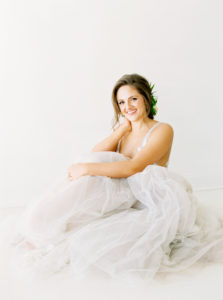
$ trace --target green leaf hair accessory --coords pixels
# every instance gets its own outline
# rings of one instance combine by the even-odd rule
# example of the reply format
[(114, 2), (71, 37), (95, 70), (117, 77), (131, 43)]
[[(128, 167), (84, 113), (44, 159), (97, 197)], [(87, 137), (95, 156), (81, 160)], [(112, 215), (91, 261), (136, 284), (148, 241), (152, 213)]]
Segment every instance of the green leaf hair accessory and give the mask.
[(158, 110), (156, 105), (157, 101), (157, 99), (154, 95), (154, 91), (153, 91), (155, 84), (151, 85), (153, 84), (150, 84), (151, 88), (151, 97), (152, 101), (151, 104), (151, 108), (150, 108), (153, 115), (156, 115)]

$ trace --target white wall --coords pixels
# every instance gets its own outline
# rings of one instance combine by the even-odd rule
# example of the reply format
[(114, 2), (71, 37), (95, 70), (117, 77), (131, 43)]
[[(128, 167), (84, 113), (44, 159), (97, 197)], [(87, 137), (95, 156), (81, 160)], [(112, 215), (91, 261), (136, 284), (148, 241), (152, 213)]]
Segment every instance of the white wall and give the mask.
[(222, 53), (223, 49), (222, 34), (222, 1), (186, 0), (181, 1), (175, 0), (166, 1), (120, 0), (111, 1), (87, 0), (70, 1), (66, 0), (23, 0), (17, 1), (5, 0), (0, 3), (0, 29), (1, 33), (0, 64), (1, 87), (0, 91), (1, 107), (0, 111), (1, 147), (0, 146), (1, 169), (0, 173), (1, 187), (0, 204), (7, 205), (25, 203), (65, 176), (76, 154), (88, 151), (99, 141), (111, 133), (111, 120), (113, 116), (113, 110), (111, 102), (111, 93), (114, 83), (125, 73), (139, 73), (155, 84), (158, 98), (158, 113), (156, 120), (169, 123), (174, 127), (175, 134), (169, 167), (189, 179), (195, 188), (214, 188), (223, 185), (223, 161), (222, 154), (223, 146), (221, 130), (223, 126), (222, 109), (222, 89), (221, 85), (223, 68)]

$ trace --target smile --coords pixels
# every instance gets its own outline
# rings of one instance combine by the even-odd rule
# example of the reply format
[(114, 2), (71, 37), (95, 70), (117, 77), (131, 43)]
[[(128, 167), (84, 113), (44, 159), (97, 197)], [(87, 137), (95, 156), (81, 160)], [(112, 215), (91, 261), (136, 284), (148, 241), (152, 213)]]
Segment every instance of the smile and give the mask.
[(131, 111), (127, 112), (128, 115), (132, 115), (138, 110), (133, 110), (135, 111)]

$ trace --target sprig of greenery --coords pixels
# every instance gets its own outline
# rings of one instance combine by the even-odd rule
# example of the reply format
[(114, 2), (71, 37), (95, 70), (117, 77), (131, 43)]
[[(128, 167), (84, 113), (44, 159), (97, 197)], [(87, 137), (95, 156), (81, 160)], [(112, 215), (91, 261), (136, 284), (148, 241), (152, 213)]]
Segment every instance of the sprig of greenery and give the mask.
[(157, 97), (155, 97), (154, 92), (155, 94), (154, 89), (155, 84), (150, 84), (151, 88), (151, 97), (152, 99), (151, 108), (150, 108), (153, 115), (157, 115), (156, 114), (158, 110), (156, 106), (157, 101)]

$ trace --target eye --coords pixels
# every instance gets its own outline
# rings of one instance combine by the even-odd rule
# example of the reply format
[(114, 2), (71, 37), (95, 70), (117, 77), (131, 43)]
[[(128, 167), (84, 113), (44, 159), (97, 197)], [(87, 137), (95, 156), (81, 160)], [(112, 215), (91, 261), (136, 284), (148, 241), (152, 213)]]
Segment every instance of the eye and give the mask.
[(133, 99), (132, 97), (132, 100), (136, 100), (138, 99), (134, 97)]
[(120, 100), (119, 105), (125, 102), (121, 101)]

